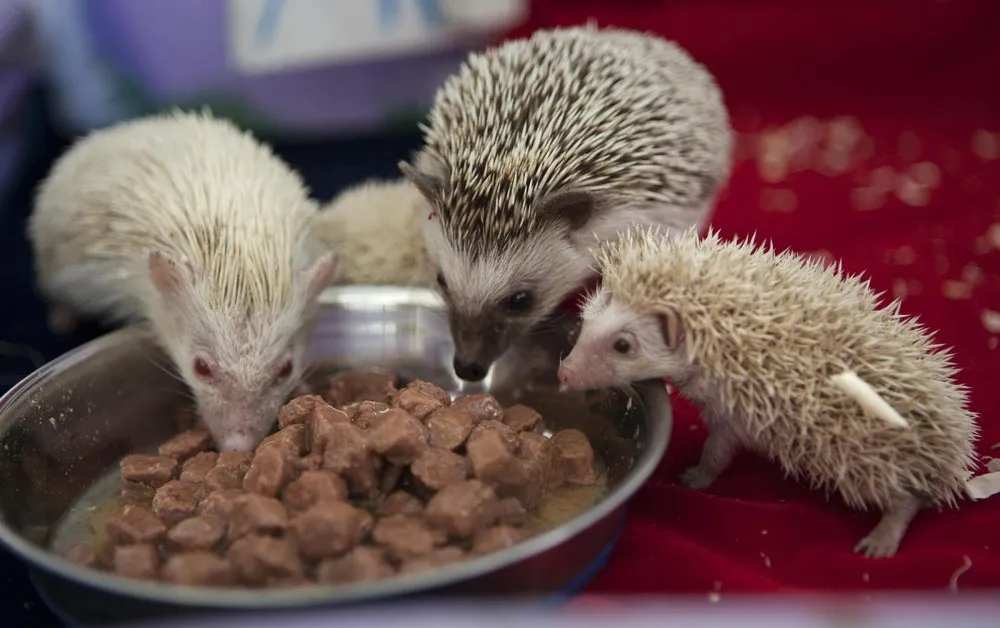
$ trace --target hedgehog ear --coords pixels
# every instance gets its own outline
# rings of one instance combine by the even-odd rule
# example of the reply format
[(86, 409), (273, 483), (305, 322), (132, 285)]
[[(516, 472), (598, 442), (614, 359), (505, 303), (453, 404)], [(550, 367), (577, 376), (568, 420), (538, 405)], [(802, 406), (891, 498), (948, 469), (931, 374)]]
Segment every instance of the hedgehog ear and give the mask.
[(148, 257), (148, 265), (151, 281), (159, 293), (165, 298), (173, 297), (189, 286), (193, 280), (193, 271), (188, 264), (179, 262), (158, 251), (151, 251)]
[(304, 287), (306, 299), (310, 301), (316, 299), (321, 292), (335, 280), (338, 264), (334, 252), (327, 252), (321, 256), (308, 267), (299, 271), (300, 285)]
[(592, 193), (579, 190), (566, 189), (551, 193), (543, 197), (536, 206), (537, 215), (542, 216), (546, 221), (562, 223), (572, 232), (579, 229), (589, 222), (596, 209), (596, 198)]
[(400, 161), (398, 166), (403, 175), (412, 183), (425, 198), (429, 202), (433, 204), (438, 197), (440, 192), (444, 185), (444, 181), (442, 177), (432, 173), (426, 172), (405, 161)]
[(673, 308), (667, 307), (659, 307), (653, 312), (659, 324), (662, 337), (665, 345), (671, 350), (675, 350), (679, 347), (684, 335), (683, 325), (680, 316)]

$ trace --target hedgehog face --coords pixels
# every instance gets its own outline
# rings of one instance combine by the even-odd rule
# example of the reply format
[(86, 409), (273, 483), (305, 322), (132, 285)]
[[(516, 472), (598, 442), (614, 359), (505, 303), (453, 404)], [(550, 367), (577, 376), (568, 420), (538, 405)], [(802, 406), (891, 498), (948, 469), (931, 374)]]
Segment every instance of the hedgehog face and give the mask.
[(249, 304), (223, 312), (207, 305), (216, 287), (189, 267), (154, 253), (150, 258), (150, 276), (162, 302), (162, 313), (152, 318), (179, 372), (194, 394), (202, 420), (211, 433), (220, 451), (252, 451), (269, 432), (280, 408), (301, 377), (305, 366), (305, 349), (317, 307), (316, 296), (332, 279), (335, 266), (332, 254), (323, 255), (307, 268), (297, 271), (293, 277), (291, 297), (280, 311), (271, 311)]
[(575, 346), (561, 364), (559, 370), (559, 380), (573, 391), (609, 387), (626, 387), (635, 382), (651, 379), (668, 379), (681, 386), (695, 375), (697, 369), (682, 349), (683, 335), (681, 322), (674, 312), (666, 307), (638, 312), (618, 302), (604, 290), (599, 290), (586, 304), (582, 313), (583, 322)]
[(516, 342), (540, 326), (556, 309), (565, 297), (576, 289), (591, 273), (589, 258), (580, 254), (566, 239), (554, 232), (542, 232), (476, 258), (459, 254), (433, 222), (425, 230), (428, 249), (438, 267), (438, 285), (445, 301), (455, 350), (454, 367), (457, 376), (466, 381), (480, 381), (485, 378), (494, 362)]

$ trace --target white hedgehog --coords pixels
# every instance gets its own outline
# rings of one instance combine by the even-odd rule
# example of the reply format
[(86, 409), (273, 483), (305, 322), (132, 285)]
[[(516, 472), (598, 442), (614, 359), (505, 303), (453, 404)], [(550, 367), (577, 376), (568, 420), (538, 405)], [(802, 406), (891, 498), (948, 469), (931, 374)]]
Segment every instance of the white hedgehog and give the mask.
[(465, 381), (482, 381), (497, 358), (541, 325), (567, 296), (583, 285), (591, 275), (593, 239), (610, 240), (632, 224), (656, 225), (677, 230), (706, 224), (716, 195), (730, 173), (732, 134), (722, 96), (712, 76), (677, 45), (652, 35), (616, 29), (601, 30), (587, 26), (542, 31), (469, 56), (457, 74), (446, 80), (436, 95), (424, 131), (425, 145), (410, 164), (399, 165), (434, 207), (436, 219), (425, 222), (424, 236), (448, 305), (455, 348), (455, 373)]
[(310, 240), (308, 225), (317, 208), (299, 176), (254, 137), (229, 123), (206, 115), (176, 113), (135, 120), (92, 133), (75, 144), (57, 162), (39, 189), (28, 229), (34, 247), (39, 288), (54, 304), (55, 319), (65, 321), (67, 312), (126, 322), (147, 319), (196, 398), (202, 418), (222, 450), (250, 450), (267, 434), (281, 404), (302, 373), (305, 347), (315, 313), (317, 293), (330, 281), (335, 269), (334, 257)]
[(406, 179), (394, 181), (366, 181), (344, 190), (316, 215), (313, 228), (314, 235), (327, 249), (338, 252), (338, 284), (365, 284), (433, 287), (437, 268), (432, 265), (422, 239), (418, 236), (423, 222), (427, 220), (430, 208), (427, 202), (413, 184)]
[[(653, 229), (642, 229), (599, 251), (604, 286), (589, 298), (582, 313), (583, 323), (577, 343), (558, 371), (560, 380), (571, 389), (624, 385), (649, 378), (668, 378), (684, 396), (699, 404), (709, 433), (698, 465), (684, 472), (680, 481), (691, 489), (705, 489), (725, 470), (741, 446), (755, 450), (778, 462), (787, 474), (808, 480), (814, 488), (839, 492), (849, 506), (860, 509), (875, 507), (884, 513), (879, 524), (854, 548), (871, 556), (892, 556), (920, 506), (954, 507), (975, 464), (976, 417), (967, 409), (966, 388), (956, 383), (950, 351), (941, 348), (915, 319), (899, 315), (899, 301), (881, 309), (867, 282), (790, 253), (754, 245), (753, 240), (725, 242), (712, 232), (703, 241), (692, 231), (679, 238), (667, 238)], [(899, 414), (870, 412), (868, 398), (843, 380), (861, 380)]]

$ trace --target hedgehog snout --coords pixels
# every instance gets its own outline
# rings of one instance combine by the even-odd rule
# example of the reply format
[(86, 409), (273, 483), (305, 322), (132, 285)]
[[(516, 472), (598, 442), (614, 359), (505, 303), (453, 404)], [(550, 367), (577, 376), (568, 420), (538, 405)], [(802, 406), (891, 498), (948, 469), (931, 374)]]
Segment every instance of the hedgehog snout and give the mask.
[(217, 443), (218, 447), (221, 452), (245, 452), (252, 451), (258, 443), (256, 438), (251, 434), (235, 432), (236, 433), (229, 433), (221, 437)]

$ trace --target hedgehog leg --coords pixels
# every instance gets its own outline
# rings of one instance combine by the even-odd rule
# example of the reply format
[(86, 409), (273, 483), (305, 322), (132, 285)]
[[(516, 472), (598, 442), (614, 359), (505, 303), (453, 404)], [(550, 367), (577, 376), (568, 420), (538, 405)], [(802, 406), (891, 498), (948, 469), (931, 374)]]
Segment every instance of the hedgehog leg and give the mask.
[(884, 557), (890, 557), (894, 555), (911, 522), (921, 507), (921, 502), (917, 497), (908, 494), (896, 500), (885, 510), (881, 519), (874, 529), (855, 546), (854, 553), (862, 553), (869, 558)]
[(730, 465), (738, 450), (740, 443), (734, 431), (717, 423), (710, 429), (709, 434), (703, 447), (698, 465), (687, 469), (680, 474), (679, 481), (683, 487), (693, 490), (703, 490), (711, 486), (720, 474)]
[(50, 307), (48, 313), (48, 325), (51, 332), (57, 335), (67, 335), (72, 333), (77, 327), (79, 320), (76, 313), (71, 307), (63, 305), (57, 304)]

